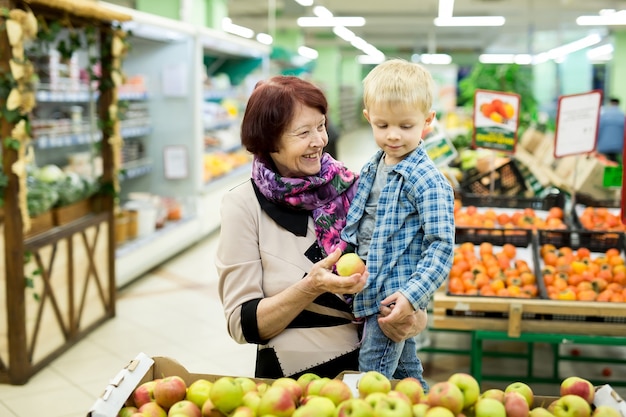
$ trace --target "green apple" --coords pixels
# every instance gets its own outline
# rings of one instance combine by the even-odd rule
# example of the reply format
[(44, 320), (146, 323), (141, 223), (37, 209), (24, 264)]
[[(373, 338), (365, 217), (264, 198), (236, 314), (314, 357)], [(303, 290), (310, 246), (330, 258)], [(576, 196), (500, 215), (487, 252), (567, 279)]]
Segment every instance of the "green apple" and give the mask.
[(592, 412), (591, 407), (587, 400), (575, 394), (566, 394), (555, 401), (552, 412), (555, 417), (590, 417)]
[(405, 393), (413, 405), (419, 403), (424, 394), (423, 387), (421, 383), (417, 378), (411, 377), (406, 377), (397, 382), (393, 390)]
[(425, 412), (424, 417), (457, 417), (450, 410), (445, 407), (439, 406), (435, 406), (433, 407), (429, 407)]
[(179, 376), (168, 376), (160, 379), (154, 386), (154, 398), (157, 403), (167, 411), (174, 403), (185, 399), (187, 386), (184, 380)]
[(176, 414), (181, 415), (188, 417), (202, 417), (201, 408), (194, 403), (188, 400), (182, 400), (175, 403), (169, 408), (168, 413), (168, 417), (171, 417)]
[(209, 380), (201, 378), (189, 384), (187, 390), (186, 399), (192, 402), (201, 408), (204, 403), (209, 397), (210, 392), (212, 384)]
[(465, 373), (459, 372), (453, 374), (449, 377), (448, 381), (456, 385), (461, 391), (463, 395), (463, 409), (468, 407), (474, 404), (478, 399), (480, 395), (480, 387), (476, 379), (472, 375)]
[(277, 417), (290, 417), (296, 409), (296, 404), (293, 398), (292, 394), (288, 388), (281, 386), (274, 386), (273, 383), (261, 397), (257, 410), (257, 415), (261, 416), (266, 415), (271, 415)]
[(592, 383), (584, 378), (573, 376), (565, 379), (561, 382), (560, 387), (560, 394), (561, 396), (573, 394), (581, 397), (586, 400), (589, 404), (593, 404), (594, 399), (595, 395), (595, 389)]
[(428, 404), (424, 403), (417, 403), (412, 406), (413, 417), (425, 417), (426, 412), (427, 412), (430, 407)]
[(486, 390), (479, 395), (479, 398), (492, 398), (497, 400), (503, 403), (504, 401), (504, 397), (505, 393), (503, 390), (495, 388), (494, 388)]
[(242, 404), (244, 393), (241, 384), (236, 381), (234, 377), (226, 376), (221, 376), (213, 384), (211, 388), (209, 397), (215, 408), (225, 414), (228, 414)]
[(534, 394), (531, 388), (527, 384), (517, 381), (519, 382), (514, 382), (508, 385), (505, 389), (505, 393), (513, 391), (519, 392), (521, 394), (526, 398), (529, 407), (533, 407), (534, 399)]
[(600, 405), (595, 408), (592, 414), (592, 417), (622, 417), (621, 413), (616, 409), (610, 406), (606, 405)]
[(434, 384), (431, 388), (428, 395), (429, 400), (429, 404), (431, 407), (442, 406), (449, 409), (455, 415), (459, 414), (463, 409), (464, 399), (462, 391), (453, 383), (449, 381), (442, 381)]
[(308, 408), (316, 411), (314, 416), (325, 417), (333, 417), (336, 411), (336, 407), (334, 403), (330, 398), (318, 396), (311, 396), (302, 398), (299, 408)]
[(297, 378), (297, 381), (304, 391), (304, 390), (310, 381), (322, 378), (318, 375), (314, 373), (304, 373)]
[(382, 398), (376, 404), (374, 408), (374, 415), (377, 417), (412, 417), (412, 407), (410, 403), (402, 399), (386, 396), (386, 398)]
[(530, 410), (529, 415), (529, 417), (554, 417), (554, 416), (551, 411), (550, 411), (544, 407), (539, 406), (534, 408)]
[(392, 387), (391, 382), (385, 375), (377, 371), (366, 371), (361, 377), (358, 381), (357, 386), (358, 391), (361, 398), (365, 398), (370, 394), (375, 392), (379, 392), (386, 393), (390, 391)]
[(139, 412), (138, 411), (137, 407), (133, 406), (125, 406), (120, 409), (120, 410), (117, 415), (117, 417), (130, 417), (134, 414)]
[(351, 398), (344, 401), (338, 405), (336, 410), (335, 417), (375, 417), (374, 410), (370, 405), (365, 399), (359, 398)]
[(529, 417), (530, 409), (525, 397), (518, 392), (514, 391), (509, 392), (505, 393), (504, 400), (504, 404), (507, 417)]
[(364, 273), (366, 268), (365, 264), (361, 258), (355, 253), (344, 253), (335, 264), (336, 270), (338, 275), (343, 276), (349, 276), (355, 274), (360, 274)]
[(249, 391), (258, 389), (257, 388), (257, 384), (253, 379), (246, 377), (235, 377), (235, 381), (241, 385), (243, 390), (244, 394)]
[(328, 383), (331, 379), (327, 377), (321, 377), (323, 378), (316, 379), (309, 382), (306, 386), (303, 393), (303, 397), (314, 395), (319, 395), (319, 393), (322, 387)]
[(231, 417), (256, 417), (256, 412), (252, 409), (246, 406), (242, 405), (238, 407), (228, 416)]
[(342, 402), (352, 397), (352, 392), (350, 388), (343, 380), (337, 379), (331, 379), (321, 387), (319, 391), (319, 395), (327, 398), (331, 399), (336, 406)]
[(495, 399), (491, 398), (480, 398), (476, 403), (474, 409), (475, 417), (507, 417), (505, 407), (503, 403)]
[(257, 410), (260, 402), (261, 395), (258, 391), (254, 390), (253, 391), (249, 391), (244, 394), (242, 401), (242, 405), (246, 406), (254, 410)]

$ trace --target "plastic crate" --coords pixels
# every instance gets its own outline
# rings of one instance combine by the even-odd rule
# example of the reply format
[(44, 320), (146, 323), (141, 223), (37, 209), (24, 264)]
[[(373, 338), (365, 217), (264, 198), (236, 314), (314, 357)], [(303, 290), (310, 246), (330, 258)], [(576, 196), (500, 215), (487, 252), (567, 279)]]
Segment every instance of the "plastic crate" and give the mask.
[(455, 231), (455, 243), (460, 244), (466, 242), (471, 242), (477, 244), (484, 242), (488, 242), (500, 246), (509, 243), (519, 247), (526, 247), (530, 245), (532, 241), (532, 230), (528, 229), (515, 229), (511, 228), (503, 229), (472, 227), (457, 227)]
[(538, 230), (538, 241), (539, 247), (545, 244), (552, 244), (556, 247), (569, 247), (575, 250), (579, 248), (586, 248), (593, 252), (604, 252), (609, 249), (614, 248), (624, 251), (625, 238), (624, 233), (618, 232), (608, 232), (584, 230)]
[(566, 197), (564, 193), (558, 192), (549, 194), (544, 197), (527, 197), (517, 196), (495, 195), (489, 195), (473, 194), (461, 192), (460, 197), (461, 201), (464, 206), (472, 205), (478, 207), (520, 208), (518, 209), (529, 208), (537, 210), (548, 210), (553, 207), (559, 207), (563, 209), (565, 206)]
[(587, 206), (594, 207), (621, 208), (621, 203), (620, 199), (604, 200), (599, 200), (592, 197), (587, 194), (581, 193), (575, 193), (575, 203)]
[[(461, 182), (461, 188), (462, 191), (474, 194), (485, 195), (495, 194), (500, 195), (522, 195), (526, 192), (527, 188), (524, 177), (512, 159), (510, 161), (502, 165), (491, 172), (475, 175)], [(493, 192), (492, 189), (492, 180), (493, 182)]]

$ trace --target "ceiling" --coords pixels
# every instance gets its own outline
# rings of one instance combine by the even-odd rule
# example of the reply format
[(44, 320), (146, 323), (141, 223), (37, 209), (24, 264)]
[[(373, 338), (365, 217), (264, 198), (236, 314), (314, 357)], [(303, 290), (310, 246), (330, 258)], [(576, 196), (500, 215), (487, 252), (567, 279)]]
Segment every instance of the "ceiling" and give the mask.
[[(581, 38), (593, 31), (599, 31), (604, 35), (609, 33), (606, 27), (577, 26), (575, 20), (579, 15), (597, 15), (600, 9), (626, 10), (626, 0), (455, 0), (453, 16), (503, 15), (507, 21), (502, 27), (435, 27), (432, 20), (438, 15), (438, 0), (315, 0), (315, 5), (325, 6), (336, 16), (363, 16), (366, 20), (365, 26), (349, 28), (358, 36), (387, 54), (434, 53), (523, 53), (536, 54)], [(280, 34), (281, 30), (297, 28), (296, 19), (302, 16), (313, 16), (312, 7), (301, 6), (294, 0), (228, 0), (228, 15), (235, 24), (248, 27), (259, 33)], [(334, 35), (331, 28), (303, 28), (305, 46), (313, 48), (334, 45), (354, 49), (348, 43)], [(612, 26), (623, 30), (626, 26)]]

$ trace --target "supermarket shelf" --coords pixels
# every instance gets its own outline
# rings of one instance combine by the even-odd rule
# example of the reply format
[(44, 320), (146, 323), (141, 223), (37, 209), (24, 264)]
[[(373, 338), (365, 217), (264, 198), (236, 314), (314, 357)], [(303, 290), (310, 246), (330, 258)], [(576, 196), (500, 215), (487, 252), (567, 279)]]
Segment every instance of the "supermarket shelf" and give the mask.
[(119, 175), (120, 180), (126, 180), (135, 178), (146, 175), (152, 172), (153, 166), (153, 161), (149, 158), (144, 158), (142, 159), (123, 164), (123, 171)]
[(83, 133), (60, 135), (43, 135), (35, 138), (33, 142), (34, 146), (38, 149), (47, 149), (56, 148), (95, 143), (101, 141), (102, 135), (100, 131), (97, 131), (92, 134), (88, 132), (87, 133)]
[(166, 261), (201, 238), (200, 229), (200, 220), (196, 217), (189, 217), (176, 222), (167, 222), (163, 227), (148, 235), (137, 238), (122, 245), (116, 249), (116, 286), (120, 288), (130, 283), (161, 263)]

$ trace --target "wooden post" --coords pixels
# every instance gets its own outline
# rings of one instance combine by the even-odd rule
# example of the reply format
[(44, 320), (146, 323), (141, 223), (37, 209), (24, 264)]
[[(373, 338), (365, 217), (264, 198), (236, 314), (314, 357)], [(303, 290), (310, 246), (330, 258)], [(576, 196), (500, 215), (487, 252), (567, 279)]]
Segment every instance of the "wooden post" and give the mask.
[[(19, 188), (18, 178), (12, 171), (12, 165), (17, 161), (17, 151), (7, 148), (4, 144), (5, 138), (10, 137), (14, 125), (1, 117), (0, 122), (0, 140), (2, 144), (2, 168), (8, 179), (4, 197), (5, 224), (4, 228), (5, 250), (6, 298), (8, 332), (9, 372), (10, 383), (21, 384), (27, 382), (29, 375), (28, 357), (26, 335), (25, 286), (24, 271), (23, 222), (18, 200)], [(0, 32), (0, 74), (10, 74), (9, 62), (12, 57), (11, 47), (8, 40), (7, 32), (4, 30)], [(15, 2), (11, 0), (0, 0), (0, 7), (11, 9), (15, 7)], [(0, 99), (0, 105), (3, 109), (6, 104), (4, 99)]]

